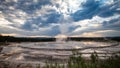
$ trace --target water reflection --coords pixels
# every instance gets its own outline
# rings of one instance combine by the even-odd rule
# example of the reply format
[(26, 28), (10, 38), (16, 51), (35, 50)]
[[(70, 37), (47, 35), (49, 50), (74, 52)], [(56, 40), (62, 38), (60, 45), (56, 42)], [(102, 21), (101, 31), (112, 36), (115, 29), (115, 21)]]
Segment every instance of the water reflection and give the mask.
[[(99, 53), (99, 52), (101, 53), (108, 52), (113, 50), (114, 51), (120, 50), (120, 45), (116, 47), (119, 49), (114, 49), (115, 47), (99, 48), (93, 48), (95, 47), (108, 46), (113, 45), (109, 42), (72, 42), (70, 41), (68, 42), (63, 43), (59, 42), (45, 42), (29, 43), (24, 43), (12, 44), (8, 46), (4, 47), (1, 53), (6, 57), (5, 60), (7, 60), (21, 62), (21, 61), (26, 62), (32, 61), (37, 62), (41, 61), (42, 62), (44, 60), (48, 59), (52, 57), (52, 58), (63, 59), (63, 56), (65, 60), (67, 58), (72, 54), (71, 50), (74, 49), (80, 49), (80, 52), (85, 53), (91, 53), (95, 51)], [(90, 54), (86, 54), (83, 56), (87, 57), (91, 55)], [(18, 60), (20, 61), (17, 61)]]

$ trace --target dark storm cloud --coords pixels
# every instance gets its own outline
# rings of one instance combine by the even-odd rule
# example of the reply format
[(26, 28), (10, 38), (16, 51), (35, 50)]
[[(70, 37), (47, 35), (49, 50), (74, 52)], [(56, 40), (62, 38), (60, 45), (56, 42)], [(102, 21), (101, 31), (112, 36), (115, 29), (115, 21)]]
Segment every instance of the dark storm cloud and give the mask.
[(119, 6), (120, 6), (119, 2), (120, 2), (119, 0), (114, 1), (114, 3), (109, 5), (105, 5), (104, 7), (103, 3), (100, 2), (102, 1), (91, 0), (87, 0), (86, 2), (82, 4), (82, 8), (84, 9), (80, 10), (79, 10), (72, 14), (73, 19), (76, 21), (87, 19), (90, 19), (97, 15), (101, 17), (108, 17), (112, 16), (116, 13), (120, 14), (120, 10), (117, 10), (117, 8), (120, 8)]
[(16, 9), (18, 9), (30, 14), (35, 12), (35, 10), (40, 9), (41, 9), (42, 6), (47, 5), (51, 5), (51, 4), (50, 0), (39, 0), (36, 2), (33, 1), (35, 0), (19, 0), (16, 2), (13, 1), (15, 0), (9, 0), (11, 1), (7, 0), (9, 1), (3, 0), (0, 1), (1, 6), (0, 4), (0, 10), (4, 10), (2, 11), (9, 9), (10, 6), (12, 6)]
[(120, 10), (117, 10), (117, 8), (120, 8), (119, 6), (120, 6), (119, 2), (120, 2), (120, 1), (117, 2), (114, 3), (114, 4), (102, 7), (101, 9), (100, 7), (100, 11), (98, 15), (101, 17), (109, 17), (114, 15), (115, 14), (120, 14)]
[[(47, 27), (51, 24), (54, 23), (58, 23), (60, 15), (61, 14), (59, 14), (56, 12), (52, 12), (52, 13), (44, 15), (43, 17), (40, 16), (35, 18), (32, 18), (26, 21), (21, 27), (22, 29), (29, 30), (39, 29), (41, 27)], [(37, 27), (32, 26), (34, 23)], [(46, 20), (42, 19), (43, 18), (47, 19)]]
[(15, 7), (17, 9), (23, 10), (25, 12), (29, 14), (34, 13), (36, 11), (34, 10), (41, 9), (41, 6), (48, 5), (52, 4), (51, 3), (50, 0), (38, 0), (37, 3), (34, 3), (33, 0), (18, 0), (18, 2)]
[(100, 5), (99, 1), (92, 0), (88, 0), (84, 3), (83, 3), (82, 7), (84, 8), (81, 10), (76, 11), (74, 14), (72, 14), (73, 19), (76, 21), (82, 20), (85, 19), (90, 19), (95, 15), (96, 15), (99, 10), (100, 6)]

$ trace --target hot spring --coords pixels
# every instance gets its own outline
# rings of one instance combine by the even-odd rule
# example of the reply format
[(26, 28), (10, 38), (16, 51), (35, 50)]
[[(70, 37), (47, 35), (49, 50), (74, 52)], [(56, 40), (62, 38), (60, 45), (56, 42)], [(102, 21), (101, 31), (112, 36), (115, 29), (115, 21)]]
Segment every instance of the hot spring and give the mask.
[(90, 56), (89, 53), (91, 53), (95, 51), (98, 53), (103, 53), (116, 52), (120, 50), (120, 46), (119, 43), (113, 42), (103, 42), (87, 41), (78, 41), (80, 42), (74, 41), (67, 41), (66, 43), (66, 37), (61, 37), (56, 39), (58, 40), (55, 42), (29, 42), (23, 43), (25, 42), (19, 43), (10, 43), (10, 45), (6, 46), (5, 45), (2, 51), (1, 50), (0, 58), (6, 61), (14, 62), (19, 63), (37, 63), (44, 64), (45, 61), (51, 61), (51, 59), (55, 61), (59, 61), (61, 62), (67, 60), (70, 55), (72, 55), (72, 51), (75, 50), (77, 50), (84, 54), (85, 52), (86, 54), (82, 56), (86, 57)]

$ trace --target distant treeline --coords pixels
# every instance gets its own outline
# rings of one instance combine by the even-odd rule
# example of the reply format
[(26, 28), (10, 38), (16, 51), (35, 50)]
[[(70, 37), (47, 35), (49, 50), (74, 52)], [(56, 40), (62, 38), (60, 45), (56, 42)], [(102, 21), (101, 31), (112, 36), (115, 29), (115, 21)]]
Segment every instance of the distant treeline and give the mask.
[[(52, 37), (48, 38), (49, 37), (38, 37), (34, 38), (28, 37), (20, 37), (6, 36), (0, 36), (0, 42), (51, 42), (56, 41), (56, 38)], [(116, 41), (120, 41), (120, 37), (69, 37), (65, 40), (68, 41), (108, 41), (112, 40)]]
[(109, 40), (114, 41), (120, 41), (120, 37), (68, 37), (68, 40), (77, 41), (111, 41)]
[(0, 42), (48, 42), (55, 41), (55, 38), (47, 38), (43, 37), (37, 38), (33, 38), (29, 37), (31, 38), (27, 37), (19, 37), (7, 36), (0, 36)]

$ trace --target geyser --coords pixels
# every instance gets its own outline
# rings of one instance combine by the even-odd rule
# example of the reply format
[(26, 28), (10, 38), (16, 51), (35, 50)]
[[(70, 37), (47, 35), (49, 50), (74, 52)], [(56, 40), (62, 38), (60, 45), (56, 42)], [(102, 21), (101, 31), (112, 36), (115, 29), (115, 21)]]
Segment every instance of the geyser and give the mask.
[(63, 34), (55, 36), (56, 40), (56, 42), (65, 42), (67, 40), (67, 36), (65, 35), (61, 35)]

